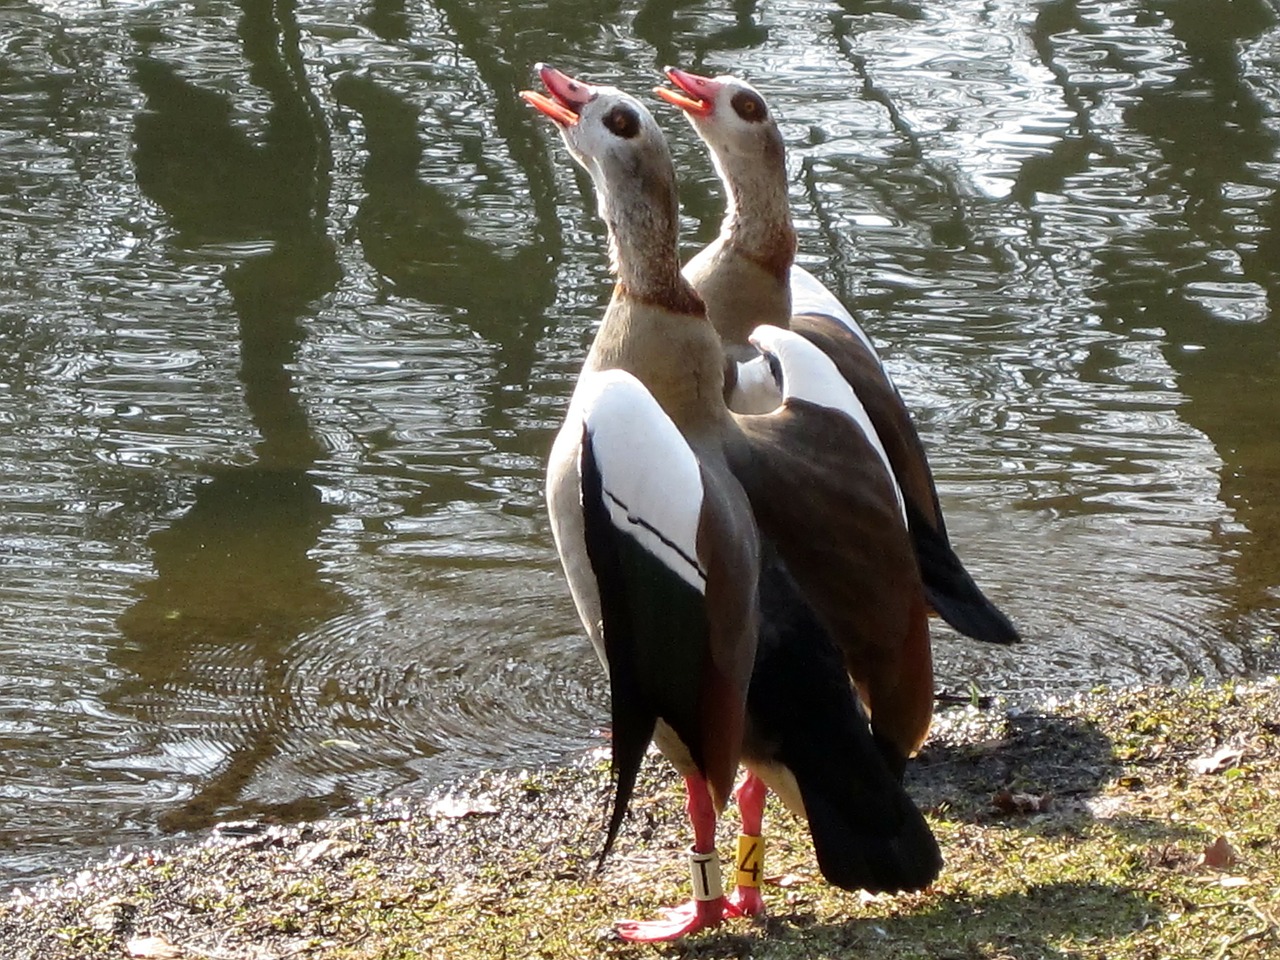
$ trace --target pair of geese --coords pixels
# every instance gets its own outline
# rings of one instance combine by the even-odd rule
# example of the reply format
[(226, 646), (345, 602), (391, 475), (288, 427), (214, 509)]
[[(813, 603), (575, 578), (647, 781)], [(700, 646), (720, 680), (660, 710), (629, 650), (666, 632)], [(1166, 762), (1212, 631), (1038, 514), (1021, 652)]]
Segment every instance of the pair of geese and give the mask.
[[(976, 586), (950, 547), (929, 466), (912, 421), (867, 337), (834, 295), (796, 264), (782, 136), (762, 96), (741, 79), (665, 70), (674, 87), (654, 91), (682, 111), (709, 148), (729, 198), (721, 235), (682, 269), (678, 253), (678, 205), (674, 165), (661, 129), (641, 102), (616, 88), (589, 84), (539, 63), (545, 94), (526, 90), (520, 96), (555, 122), (571, 155), (593, 178), (617, 282), (551, 453), (546, 490), (555, 540), (579, 615), (610, 677), (615, 798), (604, 851), (616, 839), (647, 744), (654, 740), (685, 779), (694, 842), (689, 856), (694, 898), (659, 921), (616, 924), (625, 940), (666, 941), (717, 924), (726, 916), (759, 914), (763, 808), (768, 788), (808, 823), (819, 867), (827, 880), (843, 888), (888, 891), (922, 889), (935, 879), (942, 862), (936, 839), (900, 783), (905, 764), (926, 737), (935, 698), (927, 617), (931, 609), (968, 636), (997, 644), (1017, 641), (1016, 629)], [(724, 895), (715, 846), (716, 820), (732, 794), (742, 817), (733, 893)], [(749, 772), (734, 791), (739, 763)]]

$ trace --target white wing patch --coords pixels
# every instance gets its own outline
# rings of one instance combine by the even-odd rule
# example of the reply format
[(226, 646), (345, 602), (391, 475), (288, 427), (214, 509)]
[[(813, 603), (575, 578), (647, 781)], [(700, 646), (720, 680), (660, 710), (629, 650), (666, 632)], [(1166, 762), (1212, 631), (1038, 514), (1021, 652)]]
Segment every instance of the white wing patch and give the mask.
[(793, 265), (790, 271), (790, 286), (793, 314), (815, 314), (830, 317), (840, 323), (863, 342), (877, 360), (879, 359), (873, 344), (845, 306), (813, 275), (798, 265)]
[(613, 525), (636, 539), (648, 551), (693, 587), (705, 594), (707, 574), (697, 557), (697, 534), (704, 496), (701, 472), (696, 457), (677, 428), (648, 391), (633, 375), (617, 369), (582, 374), (572, 402), (570, 416), (576, 414), (586, 426), (602, 481), (609, 515)]
[(863, 404), (830, 358), (816, 346), (794, 332), (770, 325), (761, 325), (754, 329), (749, 339), (766, 357), (773, 357), (781, 373), (781, 389), (784, 400), (794, 398), (843, 412), (855, 422), (879, 457), (892, 484), (905, 522), (906, 518), (905, 503), (887, 454)]

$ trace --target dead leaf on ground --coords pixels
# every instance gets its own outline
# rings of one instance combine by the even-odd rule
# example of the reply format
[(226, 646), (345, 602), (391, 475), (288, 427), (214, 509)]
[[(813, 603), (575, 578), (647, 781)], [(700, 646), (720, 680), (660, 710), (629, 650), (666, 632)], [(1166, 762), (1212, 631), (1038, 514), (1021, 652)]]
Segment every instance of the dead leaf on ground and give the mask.
[(138, 911), (138, 904), (117, 896), (89, 907), (85, 910), (85, 918), (93, 929), (101, 933), (110, 933), (123, 932), (127, 927), (128, 922)]
[(1253, 881), (1247, 877), (1232, 875), (1225, 876), (1212, 876), (1196, 878), (1196, 882), (1201, 884), (1221, 887), (1227, 889), (1233, 889), (1245, 887), (1251, 885)]
[(1114, 819), (1126, 811), (1130, 804), (1129, 798), (1121, 795), (1108, 796), (1092, 798), (1084, 801), (1084, 806), (1095, 819), (1102, 820)]
[(1230, 869), (1238, 862), (1238, 854), (1224, 836), (1218, 836), (1215, 841), (1204, 848), (1200, 866), (1223, 871)]
[(993, 795), (991, 802), (998, 812), (1008, 815), (1044, 813), (1051, 809), (1053, 798), (1051, 794), (1047, 793), (1037, 795), (1023, 792), (1016, 793), (1006, 788), (998, 791)]
[(492, 799), (485, 797), (462, 798), (449, 796), (437, 800), (430, 805), (428, 812), (429, 816), (455, 819), (469, 816), (492, 815), (498, 813), (498, 808)]
[(784, 888), (793, 886), (809, 881), (808, 877), (795, 873), (786, 873), (781, 875), (770, 877), (765, 877), (763, 881), (767, 884)]
[(313, 842), (300, 845), (294, 853), (294, 867), (308, 867), (322, 860), (340, 860), (357, 852), (356, 845), (329, 837)]

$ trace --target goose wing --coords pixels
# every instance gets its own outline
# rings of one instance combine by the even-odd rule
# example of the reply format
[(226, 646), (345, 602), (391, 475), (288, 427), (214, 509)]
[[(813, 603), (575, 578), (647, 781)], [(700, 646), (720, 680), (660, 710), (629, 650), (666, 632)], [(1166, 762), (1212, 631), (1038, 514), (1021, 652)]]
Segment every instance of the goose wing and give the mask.
[(643, 755), (660, 721), (675, 736), (659, 738), (664, 751), (683, 772), (694, 768), (707, 779), (714, 799), (721, 807), (729, 795), (740, 752), (746, 695), (756, 641), (755, 591), (758, 556), (753, 526), (743, 527), (744, 497), (739, 510), (714, 470), (706, 466), (646, 389), (631, 374), (612, 370), (583, 374), (556, 447), (548, 491), (557, 543), (582, 619), (609, 673), (615, 798), (605, 846), (606, 854), (621, 824)]
[(932, 714), (932, 665), (924, 594), (900, 496), (885, 456), (847, 384), (814, 346), (792, 332), (761, 326), (751, 337), (775, 372), (784, 403), (770, 414), (737, 417), (743, 440), (731, 449), (731, 462), (750, 499), (762, 534), (773, 542), (808, 603), (839, 646), (847, 666), (870, 709), (873, 725), (897, 769), (924, 739)]
[(937, 877), (942, 855), (929, 828), (884, 757), (842, 663), (840, 652), (818, 621), (780, 558), (766, 541), (760, 580), (761, 630), (748, 702), (749, 731), (744, 753), (747, 764), (797, 812), (807, 819), (819, 865), (826, 880), (846, 889), (885, 891), (920, 889)]
[(1010, 619), (986, 597), (951, 547), (930, 465), (912, 418), (871, 343), (844, 306), (811, 275), (797, 267), (792, 270), (793, 311), (791, 328), (830, 359), (842, 378), (853, 389), (881, 445), (902, 492), (910, 530), (931, 607), (954, 628), (976, 640), (1009, 645), (1021, 639)]

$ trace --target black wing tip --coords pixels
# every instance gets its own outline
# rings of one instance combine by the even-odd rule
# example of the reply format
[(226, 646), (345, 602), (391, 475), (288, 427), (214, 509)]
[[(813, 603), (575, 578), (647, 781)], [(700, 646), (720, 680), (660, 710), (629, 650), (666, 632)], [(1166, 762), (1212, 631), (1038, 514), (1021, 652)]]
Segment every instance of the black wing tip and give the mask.
[(979, 642), (1003, 646), (1021, 645), (1023, 639), (1020, 633), (1009, 618), (998, 608), (970, 581), (972, 589), (967, 596), (957, 596), (954, 592), (941, 590), (934, 586), (926, 584), (926, 597), (930, 605), (945, 622), (964, 635)]
[(749, 707), (764, 759), (788, 769), (797, 782), (820, 870), (828, 881), (844, 889), (880, 891), (919, 890), (933, 881), (941, 867), (941, 853), (926, 820), (900, 785), (908, 757), (870, 723), (847, 678), (840, 654), (767, 540), (760, 584), (762, 635), (749, 695)]
[[(929, 854), (904, 862), (900, 855), (891, 853), (880, 855), (878, 864), (871, 866), (861, 862), (851, 869), (844, 864), (832, 865), (819, 856), (819, 866), (825, 880), (832, 885), (851, 892), (864, 891), (874, 894), (885, 893), (890, 894), (921, 891), (929, 887), (940, 874), (942, 865), (941, 854)], [(899, 861), (887, 870), (885, 865), (891, 857)]]
[(944, 531), (934, 528), (914, 504), (907, 500), (908, 526), (929, 604), (947, 623), (962, 634), (980, 642), (1008, 646), (1023, 642), (1019, 632), (1010, 619), (983, 592), (954, 551)]
[(622, 799), (619, 793), (616, 789), (605, 840), (595, 866), (595, 873), (599, 874), (603, 869), (606, 861), (615, 843), (627, 810), (628, 803)]
[(1004, 622), (1004, 629), (993, 632), (984, 632), (983, 635), (975, 638), (982, 642), (1005, 646), (1013, 646), (1022, 644), (1024, 640), (1017, 628), (1002, 614), (996, 611)]

